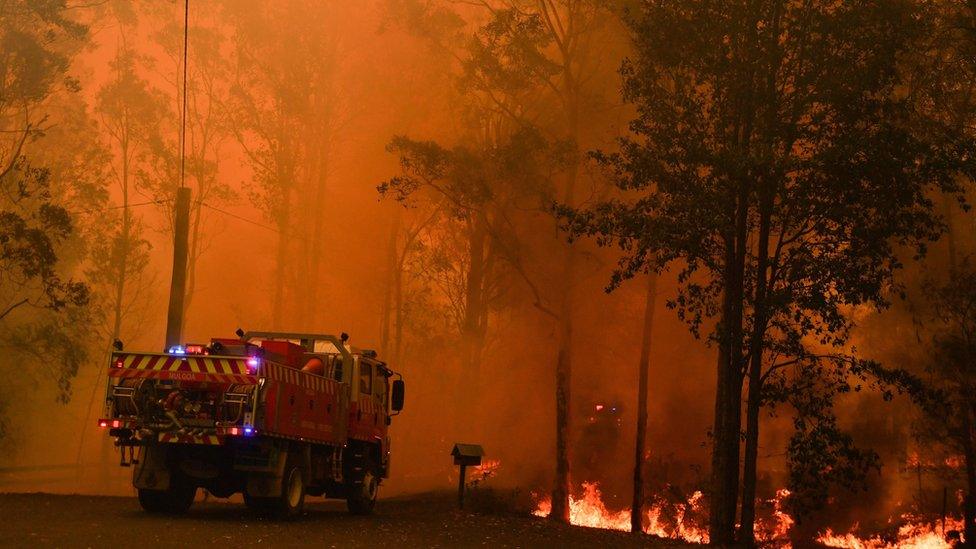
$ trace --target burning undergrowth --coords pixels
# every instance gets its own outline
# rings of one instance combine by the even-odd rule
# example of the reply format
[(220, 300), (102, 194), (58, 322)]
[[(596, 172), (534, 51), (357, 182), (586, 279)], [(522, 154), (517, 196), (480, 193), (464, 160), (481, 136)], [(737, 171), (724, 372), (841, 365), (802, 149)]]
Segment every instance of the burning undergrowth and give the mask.
[[(762, 499), (758, 504), (757, 538), (763, 547), (806, 547), (815, 545), (851, 549), (887, 549), (902, 548), (931, 549), (956, 547), (961, 540), (962, 521), (956, 517), (917, 513), (909, 499), (892, 507), (878, 507), (879, 517), (872, 520), (860, 513), (857, 521), (837, 507), (830, 521), (816, 520), (816, 528), (809, 522), (800, 523), (791, 512), (790, 490), (780, 488), (772, 497)], [(700, 490), (688, 489), (674, 483), (658, 482), (645, 503), (642, 520), (644, 533), (652, 536), (691, 543), (708, 543), (708, 496)], [(546, 518), (551, 510), (551, 502), (545, 490), (540, 488), (530, 492), (519, 488), (504, 488), (509, 475), (515, 472), (498, 460), (486, 459), (482, 465), (469, 470), (467, 484), (468, 496), (466, 509), (476, 512), (498, 514), (530, 514)], [(624, 531), (630, 531), (631, 514), (621, 488), (607, 488), (599, 482), (582, 482), (570, 496), (570, 523), (577, 526)], [(906, 466), (915, 467), (917, 459), (909, 457)], [(835, 508), (841, 501), (832, 501), (831, 508)], [(690, 480), (687, 486), (701, 485)]]
[(535, 499), (532, 494), (519, 488), (500, 488), (492, 485), (498, 478), (503, 469), (500, 460), (494, 459), (485, 459), (481, 465), (472, 468), (466, 481), (466, 498), (465, 509), (481, 513), (498, 514), (513, 514), (524, 515), (530, 513), (535, 504)]
[[(954, 547), (959, 541), (963, 521), (950, 517), (940, 520), (927, 519), (906, 513), (890, 520), (887, 529), (877, 533), (862, 532), (859, 524), (854, 524), (847, 532), (838, 532), (828, 528), (816, 535), (816, 542), (823, 546), (851, 549), (887, 549), (899, 548), (932, 549)], [(654, 496), (646, 508), (643, 524), (645, 534), (693, 543), (708, 543), (707, 514), (707, 503), (702, 492), (696, 491), (682, 501), (677, 490), (669, 490)], [(597, 483), (583, 482), (578, 492), (570, 496), (570, 522), (576, 526), (630, 531), (631, 510), (617, 510), (608, 508)], [(793, 527), (797, 523), (787, 510), (789, 490), (779, 489), (774, 497), (762, 502), (762, 514), (757, 524), (757, 538), (761, 545), (768, 547), (788, 547), (809, 545), (810, 541), (796, 540)], [(551, 501), (547, 496), (536, 494), (534, 516), (545, 517), (551, 512)]]

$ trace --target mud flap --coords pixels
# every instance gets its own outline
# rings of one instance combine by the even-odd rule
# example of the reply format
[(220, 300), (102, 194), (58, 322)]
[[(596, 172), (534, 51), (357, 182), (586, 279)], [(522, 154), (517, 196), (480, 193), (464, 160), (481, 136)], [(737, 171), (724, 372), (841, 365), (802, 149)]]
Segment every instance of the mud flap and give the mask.
[(138, 489), (165, 490), (169, 488), (171, 475), (166, 463), (166, 446), (159, 444), (151, 443), (142, 447), (142, 455), (133, 472), (133, 486)]

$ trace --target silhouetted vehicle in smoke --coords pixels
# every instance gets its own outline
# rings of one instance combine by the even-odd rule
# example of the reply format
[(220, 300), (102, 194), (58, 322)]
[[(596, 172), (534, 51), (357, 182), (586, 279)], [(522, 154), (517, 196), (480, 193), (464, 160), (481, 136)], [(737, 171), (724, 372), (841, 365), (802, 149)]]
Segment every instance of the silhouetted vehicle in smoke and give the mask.
[(238, 331), (239, 339), (214, 339), (207, 345), (195, 344), (173, 347), (163, 354), (123, 352), (118, 343), (109, 368), (105, 417), (99, 420), (122, 450), (122, 466), (134, 465), (133, 479), (142, 507), (149, 512), (184, 512), (191, 506), (197, 489), (202, 487), (219, 498), (242, 492), (247, 506), (288, 516), (301, 512), (306, 495), (346, 499), (349, 511), (362, 515), (372, 512), (381, 480), (389, 476), (390, 442), (387, 432), (392, 417), (403, 409), (404, 381), (372, 352), (347, 345), (348, 336)]
[(592, 481), (603, 479), (615, 463), (619, 463), (621, 457), (618, 453), (623, 428), (622, 424), (623, 406), (615, 400), (590, 402), (581, 409), (581, 416), (577, 424), (581, 425), (579, 437), (574, 452), (577, 474), (582, 474), (584, 479)]

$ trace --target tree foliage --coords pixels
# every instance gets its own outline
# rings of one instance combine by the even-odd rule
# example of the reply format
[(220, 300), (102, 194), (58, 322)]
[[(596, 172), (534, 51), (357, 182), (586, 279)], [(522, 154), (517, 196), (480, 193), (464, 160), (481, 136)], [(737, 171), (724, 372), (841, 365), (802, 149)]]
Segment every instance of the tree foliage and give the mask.
[[(749, 421), (757, 421), (759, 403), (774, 404), (774, 394), (761, 392), (767, 381), (780, 385), (824, 374), (858, 359), (848, 344), (855, 306), (885, 307), (899, 289), (895, 276), (905, 249), (918, 258), (945, 227), (932, 205), (932, 192), (959, 192), (958, 175), (975, 173), (972, 138), (927, 108), (941, 90), (931, 87), (933, 66), (913, 65), (911, 74), (903, 70), (932, 29), (923, 2), (893, 2), (644, 2), (632, 26), (637, 52), (623, 67), (624, 95), (638, 110), (630, 126), (633, 136), (621, 140), (619, 152), (594, 155), (613, 172), (622, 196), (581, 211), (560, 208), (572, 233), (595, 235), (601, 244), (619, 246), (623, 256), (609, 286), (613, 288), (639, 272), (672, 267), (678, 272), (679, 290), (668, 303), (697, 335), (708, 329), (707, 336), (729, 350), (730, 386), (734, 394), (748, 378), (750, 395)], [(827, 454), (855, 456), (828, 413), (818, 413), (819, 424), (799, 423), (794, 465), (808, 457), (812, 434), (828, 435), (836, 446)], [(828, 382), (819, 410), (826, 411), (840, 387)], [(758, 427), (748, 426), (746, 477), (750, 475), (749, 446), (754, 445)], [(802, 375), (784, 377), (786, 368), (798, 369)]]
[[(87, 119), (77, 97), (79, 81), (69, 73), (72, 61), (88, 37), (88, 29), (69, 12), (66, 2), (57, 0), (34, 2), (7, 0), (0, 3), (0, 349), (4, 350), (0, 366), (8, 381), (3, 391), (17, 391), (26, 384), (54, 381), (57, 398), (64, 402), (71, 396), (71, 381), (89, 352), (83, 333), (93, 303), (89, 286), (80, 279), (88, 219), (68, 209), (74, 199), (90, 195), (98, 185), (89, 176), (99, 172), (97, 152), (88, 147), (90, 140), (76, 138), (70, 151), (59, 144), (66, 128), (77, 128), (76, 122)], [(0, 438), (15, 429), (0, 416)], [(93, 162), (86, 172), (80, 168), (87, 161)]]
[(941, 282), (928, 281), (924, 290), (925, 297), (930, 305), (926, 312), (925, 331), (931, 343), (931, 355), (925, 365), (926, 389), (935, 397), (920, 400), (920, 407), (923, 413), (917, 427), (919, 438), (929, 446), (962, 459), (961, 475), (966, 494), (963, 503), (966, 540), (976, 537), (976, 271), (970, 259), (952, 269), (948, 280)]

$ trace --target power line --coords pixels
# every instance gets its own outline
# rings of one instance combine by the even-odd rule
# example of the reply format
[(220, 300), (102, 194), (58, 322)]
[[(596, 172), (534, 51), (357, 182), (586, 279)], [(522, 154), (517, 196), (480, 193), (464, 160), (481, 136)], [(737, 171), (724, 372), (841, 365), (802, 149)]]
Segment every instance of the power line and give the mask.
[[(218, 208), (201, 201), (196, 203), (203, 206), (204, 206), (217, 212), (264, 229), (268, 230), (277, 234), (283, 234), (283, 232), (276, 228), (241, 216)], [(309, 242), (310, 239), (300, 234), (289, 234), (289, 238)]]
[[(163, 204), (174, 201), (170, 198), (125, 205), (110, 206), (102, 208), (96, 208), (87, 210), (67, 211), (71, 215), (83, 215), (127, 208), (133, 208), (142, 206)], [(242, 216), (216, 207), (201, 201), (195, 202), (195, 204), (205, 207), (222, 214), (244, 222), (273, 232), (277, 234), (281, 234), (280, 230), (274, 227)], [(292, 237), (301, 240), (306, 240), (300, 235), (292, 235)]]
[(189, 9), (189, 0), (185, 0), (184, 25), (183, 73), (183, 101), (182, 106), (180, 150), (180, 186), (182, 189), (185, 185), (185, 164), (186, 132), (187, 104), (187, 77), (188, 55), (188, 31)]
[(197, 202), (201, 205), (220, 213), (245, 222), (265, 229), (276, 233), (281, 234), (281, 231), (273, 227), (241, 216), (221, 209), (213, 206), (204, 202)]
[(161, 200), (150, 201), (134, 204), (110, 206), (102, 208), (96, 208), (87, 210), (67, 211), (71, 215), (81, 215), (127, 208), (131, 208), (148, 205), (156, 205), (171, 202), (173, 199), (159, 199)]

